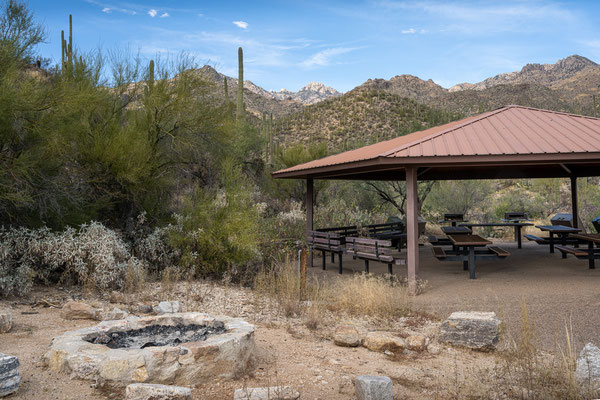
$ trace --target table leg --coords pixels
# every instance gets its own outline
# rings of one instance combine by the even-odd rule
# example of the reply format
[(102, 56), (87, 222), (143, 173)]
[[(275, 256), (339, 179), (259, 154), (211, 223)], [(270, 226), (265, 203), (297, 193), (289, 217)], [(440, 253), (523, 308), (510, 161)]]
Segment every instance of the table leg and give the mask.
[(550, 253), (554, 253), (554, 236), (553, 232), (549, 232), (549, 237)]
[(594, 242), (590, 241), (588, 243), (588, 255), (589, 269), (595, 269), (595, 259), (594, 246)]
[(332, 252), (331, 255), (331, 262), (334, 263), (335, 263), (335, 253)]
[(515, 226), (515, 232), (518, 249), (521, 249), (522, 247), (522, 243), (521, 226)]
[(322, 251), (322, 269), (325, 270), (326, 270), (326, 255), (325, 251)]
[(339, 253), (338, 256), (338, 273), (341, 274), (342, 274), (342, 253)]
[(460, 249), (459, 251), (465, 258), (463, 261), (463, 270), (467, 271), (469, 269), (468, 256), (468, 251), (466, 247), (461, 248), (463, 249), (458, 248)]
[(369, 260), (365, 259), (364, 261), (365, 267), (365, 272), (368, 273), (369, 273)]
[(470, 279), (475, 279), (475, 247), (470, 245), (469, 250), (469, 271)]

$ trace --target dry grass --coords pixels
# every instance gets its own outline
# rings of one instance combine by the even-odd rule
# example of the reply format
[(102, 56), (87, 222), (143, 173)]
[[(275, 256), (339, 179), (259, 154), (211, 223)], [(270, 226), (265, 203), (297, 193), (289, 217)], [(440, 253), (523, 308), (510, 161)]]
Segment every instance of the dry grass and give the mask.
[(254, 280), (255, 306), (262, 307), (266, 302), (279, 309), (281, 313), (287, 317), (302, 317), (308, 329), (316, 329), (324, 320), (326, 314), (338, 316), (369, 316), (386, 320), (411, 314), (411, 310), (407, 288), (395, 280), (390, 279), (389, 275), (381, 276), (362, 274), (353, 276), (349, 278), (339, 278), (331, 282), (309, 279), (303, 292), (301, 294), (301, 284), (297, 266), (289, 260), (270, 269), (261, 271)]
[(523, 302), (521, 320), (521, 332), (515, 337), (504, 337), (506, 350), (499, 353), (499, 357), (494, 367), (480, 370), (466, 375), (465, 380), (455, 385), (459, 390), (452, 394), (451, 398), (529, 399), (565, 399), (580, 400), (600, 397), (600, 392), (578, 382), (575, 376), (575, 370), (577, 354), (574, 347), (573, 332), (569, 323), (565, 327), (565, 332), (561, 342), (557, 341), (555, 353), (548, 353), (540, 350), (537, 330), (534, 321), (530, 319), (527, 307)]

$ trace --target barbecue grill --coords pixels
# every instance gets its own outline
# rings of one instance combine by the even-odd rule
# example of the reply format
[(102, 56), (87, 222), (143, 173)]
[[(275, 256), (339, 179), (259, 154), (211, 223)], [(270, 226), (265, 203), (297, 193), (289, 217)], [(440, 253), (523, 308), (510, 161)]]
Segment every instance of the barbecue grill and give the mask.
[(572, 214), (564, 213), (560, 213), (551, 218), (551, 224), (555, 226), (561, 225), (560, 226), (574, 227)]

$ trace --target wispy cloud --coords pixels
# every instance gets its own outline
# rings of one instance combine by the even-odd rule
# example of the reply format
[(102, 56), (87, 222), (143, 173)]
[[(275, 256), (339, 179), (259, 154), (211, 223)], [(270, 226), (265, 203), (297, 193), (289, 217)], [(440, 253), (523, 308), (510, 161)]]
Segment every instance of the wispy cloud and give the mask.
[(158, 14), (157, 10), (153, 9), (151, 9), (147, 12), (149, 16), (153, 18)]
[(133, 8), (125, 6), (121, 6), (113, 4), (106, 3), (101, 1), (93, 0), (84, 0), (88, 3), (100, 7), (102, 12), (107, 13), (117, 12), (132, 15), (136, 15), (137, 13)]
[(102, 9), (102, 12), (107, 13), (111, 13), (111, 9), (107, 7), (106, 7)]
[(166, 18), (170, 16), (169, 13), (165, 12), (159, 16), (161, 17), (159, 18)]
[(401, 33), (404, 34), (415, 34), (416, 32), (417, 31), (413, 28), (409, 28), (411, 29), (402, 30)]
[(318, 52), (314, 54), (307, 59), (301, 62), (301, 66), (306, 68), (323, 67), (331, 65), (335, 57), (359, 49), (355, 47), (335, 47), (333, 48), (329, 48)]
[(240, 28), (243, 29), (247, 29), (248, 27), (248, 23), (243, 21), (233, 21), (233, 25), (234, 24)]

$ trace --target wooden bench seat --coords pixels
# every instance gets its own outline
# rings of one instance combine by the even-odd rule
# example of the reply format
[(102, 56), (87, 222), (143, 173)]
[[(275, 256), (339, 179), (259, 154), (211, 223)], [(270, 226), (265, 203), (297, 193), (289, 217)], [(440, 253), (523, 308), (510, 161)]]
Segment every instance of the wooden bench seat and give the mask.
[(346, 237), (346, 252), (354, 257), (364, 260), (365, 264), (365, 271), (369, 273), (369, 261), (375, 261), (384, 263), (388, 265), (388, 272), (393, 275), (393, 265), (402, 265), (406, 263), (406, 261), (403, 254), (394, 247), (391, 240), (386, 240), (352, 237)]
[(534, 241), (538, 243), (539, 244), (549, 244), (549, 238), (544, 238), (529, 234), (525, 234), (524, 237), (531, 241)]
[(495, 246), (489, 246), (488, 249), (497, 255), (497, 256), (502, 258), (510, 256), (510, 252), (507, 251), (499, 247)]
[(555, 249), (556, 249), (560, 251), (565, 259), (567, 254), (571, 254), (575, 256), (576, 257), (588, 257), (588, 253), (586, 251), (572, 247), (559, 245), (555, 245)]
[(326, 270), (326, 253), (329, 252), (332, 254), (332, 262), (335, 254), (338, 254), (338, 272), (342, 274), (342, 256), (345, 250), (344, 246), (345, 238), (339, 234), (330, 232), (314, 231), (307, 231), (307, 244), (311, 250), (318, 250), (322, 252), (322, 269)]
[(438, 246), (433, 246), (432, 249), (435, 257), (441, 260), (446, 258), (447, 257), (446, 253), (444, 249)]

